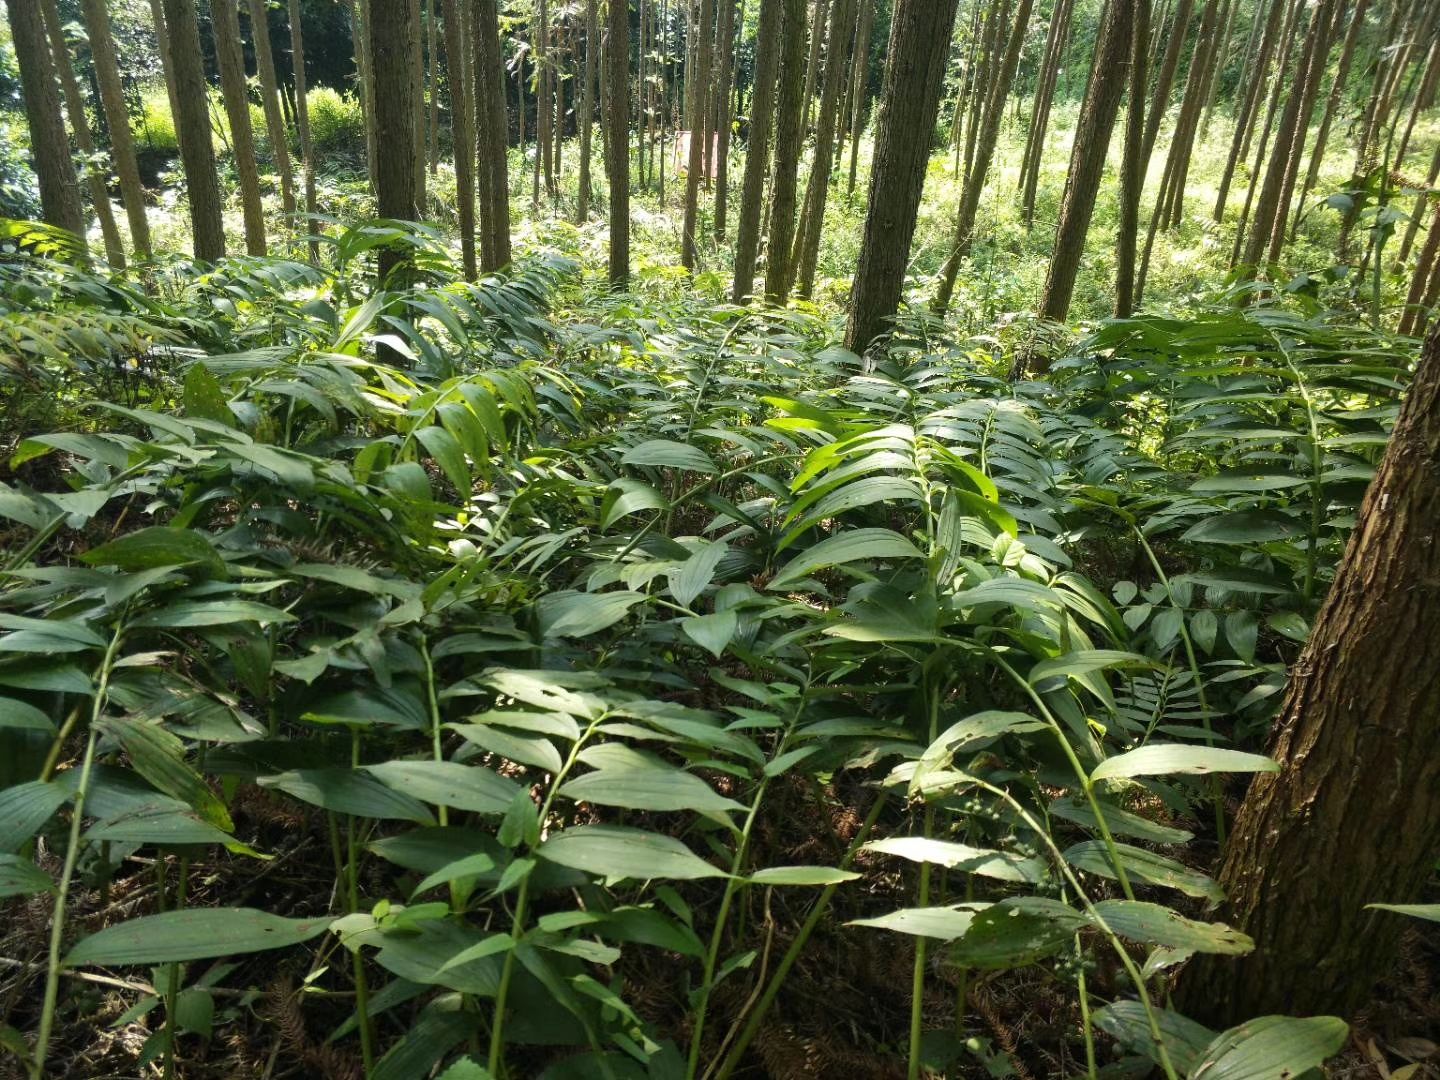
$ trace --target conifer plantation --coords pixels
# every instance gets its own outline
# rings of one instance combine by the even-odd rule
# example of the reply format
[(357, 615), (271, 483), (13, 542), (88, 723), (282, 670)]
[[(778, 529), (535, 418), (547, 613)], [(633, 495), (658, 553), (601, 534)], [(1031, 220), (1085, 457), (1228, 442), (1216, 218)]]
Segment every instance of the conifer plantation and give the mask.
[(1440, 0), (2, 0), (0, 20), (0, 1079), (857, 1080), (1420, 1080), (1440, 1078)]

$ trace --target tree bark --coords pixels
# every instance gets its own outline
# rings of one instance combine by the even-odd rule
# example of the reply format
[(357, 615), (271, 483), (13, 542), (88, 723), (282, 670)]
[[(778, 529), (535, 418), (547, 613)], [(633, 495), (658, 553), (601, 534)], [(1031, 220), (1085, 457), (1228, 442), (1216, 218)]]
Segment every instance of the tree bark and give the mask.
[(1305, 200), (1317, 182), (1334, 116), (1342, 98), (1360, 34), (1364, 26), (1369, 0), (1357, 0), (1343, 44), (1335, 75), (1312, 146), (1308, 168), (1298, 196), (1299, 209), (1291, 231), (1298, 227), (1299, 216)]
[[(1027, 229), (1033, 227), (1038, 182), (1052, 102), (1067, 39), (1072, 8), (1071, 0), (1057, 0), (1052, 11), (1043, 60), (1038, 74), (1032, 109), (1031, 124), (1022, 165), (1022, 213)], [(1148, 57), (1148, 36), (1142, 46), (1142, 53)], [(1144, 117), (1143, 106), (1135, 112)]]
[(592, 191), (591, 155), (595, 101), (594, 91), (599, 44), (598, 19), (596, 0), (585, 0), (585, 53), (582, 71), (583, 82), (579, 96), (579, 108), (577, 119), (579, 130), (579, 189), (576, 221), (583, 223), (589, 219)]
[(150, 6), (167, 96), (172, 118), (177, 126), (177, 145), (178, 143), (178, 127), (180, 114), (169, 34), (163, 9), (162, 0), (150, 0)]
[(204, 76), (198, 22), (193, 0), (163, 0), (165, 25), (168, 31), (177, 102), (176, 127), (187, 188), (194, 255), (200, 261), (215, 262), (226, 254), (219, 186), (214, 157), (206, 81)]
[(1432, 276), (1440, 275), (1440, 202), (1437, 202), (1436, 209), (1428, 234), (1419, 254), (1397, 332), (1404, 335), (1420, 332), (1427, 318), (1426, 301)]
[[(376, 146), (387, 148), (376, 160), (377, 210), (382, 218), (417, 220), (417, 196), (415, 160), (419, 146), (415, 130), (416, 110), (414, 106), (413, 38), (418, 29), (410, 0), (371, 0), (369, 7), (369, 68), (373, 76), (375, 109), (374, 117)], [(411, 260), (406, 249), (386, 246), (379, 251), (379, 275), (383, 288), (406, 284), (402, 279)]]
[[(1170, 95), (1178, 65), (1179, 56), (1188, 33), (1188, 23), (1193, 7), (1193, 0), (1178, 0), (1169, 28), (1166, 51), (1156, 75), (1155, 85), (1148, 111), (1142, 151), (1142, 161), (1148, 168), (1161, 123), (1168, 108)], [(1197, 41), (1197, 51), (1203, 42)]]
[(705, 161), (705, 143), (709, 141), (706, 120), (709, 113), (709, 100), (712, 71), (715, 0), (699, 0), (699, 16), (690, 28), (696, 40), (693, 47), (696, 59), (691, 113), (692, 117), (688, 153), (682, 240), (681, 265), (691, 271), (696, 267), (696, 248), (699, 193)]
[(295, 117), (302, 164), (307, 226), (306, 231), (310, 237), (309, 254), (311, 263), (318, 263), (320, 251), (318, 238), (319, 224), (315, 217), (318, 212), (314, 164), (309, 123), (302, 15), (300, 0), (289, 0), (289, 10), (295, 102)]
[(279, 177), (283, 210), (287, 217), (293, 217), (296, 209), (293, 174), (290, 158), (287, 132), (280, 105), (279, 85), (272, 51), (267, 10), (267, 0), (249, 0), (249, 12), (263, 107), (272, 155)]
[(751, 99), (750, 124), (746, 151), (743, 187), (737, 230), (732, 298), (736, 304), (745, 303), (752, 295), (759, 245), (762, 205), (770, 154), (770, 139), (775, 112), (776, 77), (782, 46), (780, 28), (783, 0), (761, 0), (758, 17), (754, 82)]
[(1117, 241), (1116, 317), (1125, 318), (1132, 314), (1135, 306), (1135, 263), (1141, 193), (1144, 181), (1143, 143), (1146, 88), (1148, 83), (1149, 17), (1150, 0), (1134, 0), (1135, 6), (1130, 57), (1130, 85), (1121, 180), (1120, 219)]
[(829, 0), (813, 0), (813, 10), (810, 22), (810, 34), (808, 44), (808, 53), (805, 68), (805, 79), (803, 95), (803, 114), (802, 131), (809, 131), (813, 99), (819, 76), (821, 55), (825, 40)]
[[(422, 17), (422, 0), (410, 0), (409, 18), (412, 25), (409, 33), (410, 51), (409, 69), (410, 85), (408, 97), (414, 112), (412, 123), (414, 147), (409, 159), (414, 171), (414, 204), (416, 208), (416, 220), (423, 219), (427, 204), (425, 63), (424, 58), (424, 25)], [(378, 4), (384, 0), (371, 0), (372, 4)]]
[(850, 350), (864, 355), (888, 332), (899, 305), (925, 178), (958, 0), (896, 0), (890, 37), (862, 245), (851, 297), (851, 307), (845, 343)]
[(1126, 60), (1131, 47), (1133, 20), (1133, 0), (1110, 0), (1101, 24), (1089, 85), (1081, 107), (1051, 263), (1040, 307), (1041, 317), (1062, 322), (1067, 316), (1089, 226), (1098, 192), (1118, 107), (1125, 90)]
[[(806, 189), (804, 205), (795, 243), (796, 292), (801, 298), (810, 299), (817, 271), (819, 249), (833, 166), (833, 150), (840, 87), (846, 73), (846, 31), (853, 23), (853, 0), (832, 0), (824, 76), (811, 169)], [(933, 134), (934, 116), (929, 131), (917, 134), (929, 141)]]
[(629, 280), (630, 217), (629, 164), (629, 23), (628, 0), (607, 0), (607, 35), (605, 64), (608, 93), (606, 123), (608, 130), (606, 153), (609, 190), (609, 284), (617, 290), (627, 288)]
[(854, 53), (853, 84), (851, 88), (850, 139), (850, 150), (847, 194), (853, 194), (856, 185), (858, 169), (859, 144), (865, 125), (865, 110), (871, 52), (870, 48), (875, 16), (875, 0), (859, 0), (860, 10)]
[(10, 26), (21, 77), (22, 92), (40, 193), (43, 219), (49, 224), (71, 231), (84, 244), (85, 224), (77, 178), (61, 111), (52, 56), (48, 45), (42, 12), (35, 0), (7, 0)]
[(508, 161), (509, 129), (506, 106), (505, 76), (500, 44), (497, 0), (473, 0), (472, 16), (474, 40), (478, 166), (476, 183), (479, 190), (480, 269), (488, 273), (500, 269), (511, 261)]
[[(90, 130), (83, 97), (75, 75), (56, 0), (43, 0), (43, 15), (71, 129), (80, 152), (90, 158), (95, 158), (96, 148)], [(123, 268), (125, 264), (124, 250), (107, 189), (105, 171), (92, 164), (86, 168), (87, 184), (100, 228), (107, 261), (112, 267)]]
[(773, 304), (784, 304), (792, 287), (791, 263), (799, 164), (805, 109), (803, 81), (805, 38), (805, 0), (782, 0), (781, 45), (775, 123), (775, 161), (768, 206), (769, 222), (765, 284), (766, 300)]
[(144, 191), (135, 154), (128, 110), (123, 92), (114, 45), (103, 0), (82, 0), (81, 6), (103, 109), (109, 130), (111, 154), (118, 177), (135, 255), (142, 260), (150, 259), (152, 253)]
[(1263, 98), (1271, 57), (1284, 13), (1287, 6), (1286, 0), (1269, 0), (1269, 7), (1257, 57), (1251, 67), (1250, 76), (1237, 117), (1230, 148), (1220, 182), (1213, 217), (1217, 223), (1222, 221), (1235, 171), (1247, 152), (1253, 129)]
[(454, 161), (457, 189), (457, 211), (461, 245), (463, 271), (467, 280), (475, 280), (477, 273), (475, 238), (475, 170), (477, 161), (471, 88), (472, 84), (465, 26), (460, 9), (460, 0), (442, 0), (445, 51), (447, 60)]
[(731, 89), (734, 72), (735, 0), (719, 0), (719, 15), (717, 23), (717, 74), (714, 91), (714, 128), (716, 139), (714, 233), (718, 241), (726, 240), (728, 228), (727, 216), (729, 194), (728, 163), (732, 128), (731, 103)]
[(1435, 574), (1436, 539), (1440, 534), (1440, 486), (1434, 482), (1435, 463), (1440, 460), (1440, 331), (1427, 343), (1378, 472), (1371, 482), (1343, 559), (1290, 681), (1269, 749), (1282, 771), (1260, 775), (1251, 784), (1227, 846), (1219, 881), (1228, 897), (1220, 916), (1255, 940), (1255, 951), (1242, 958), (1198, 957), (1181, 977), (1181, 1008), (1187, 1015), (1222, 1026), (1261, 1014), (1352, 1013), (1365, 1002), (1377, 978), (1392, 967), (1405, 920), (1391, 913), (1365, 910), (1368, 902), (1414, 902), (1431, 876), (1440, 842), (1440, 578)]
[(212, 25), (224, 105), (230, 132), (230, 143), (240, 188), (247, 252), (257, 256), (267, 254), (264, 216), (249, 108), (245, 71), (235, 0), (211, 0)]

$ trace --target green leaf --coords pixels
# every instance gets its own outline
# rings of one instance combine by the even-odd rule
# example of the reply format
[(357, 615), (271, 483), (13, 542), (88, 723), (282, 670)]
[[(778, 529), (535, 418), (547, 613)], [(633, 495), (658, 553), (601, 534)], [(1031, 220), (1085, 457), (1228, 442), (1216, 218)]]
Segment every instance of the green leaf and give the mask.
[(504, 814), (520, 787), (516, 783), (484, 767), (441, 761), (391, 761), (380, 764), (365, 766), (365, 770), (393, 789), (427, 803), (483, 814)]
[[(1112, 834), (1128, 836), (1161, 844), (1183, 844), (1194, 838), (1192, 832), (1159, 824), (1097, 798), (1107, 827)], [(1049, 815), (1079, 824), (1091, 829), (1099, 829), (1099, 823), (1088, 801), (1078, 797), (1060, 797), (1050, 803)]]
[(1203, 478), (1193, 483), (1189, 489), (1196, 493), (1219, 492), (1258, 492), (1287, 489), (1304, 485), (1309, 481), (1303, 476), (1287, 473), (1259, 473), (1253, 474), (1223, 473), (1216, 476)]
[(1091, 774), (1091, 783), (1101, 780), (1139, 776), (1181, 774), (1205, 774), (1231, 772), (1279, 772), (1279, 764), (1264, 756), (1227, 749), (1179, 744), (1150, 744), (1102, 761)]
[(680, 620), (680, 626), (685, 635), (705, 649), (718, 660), (733, 638), (738, 628), (739, 618), (737, 611), (733, 609), (697, 616), (686, 617)]
[(536, 853), (549, 861), (608, 879), (627, 878), (641, 880), (660, 878), (682, 880), (728, 876), (725, 872), (699, 858), (679, 841), (671, 837), (628, 827), (604, 825), (587, 825), (568, 828), (552, 835), (538, 846)]
[(606, 529), (630, 514), (643, 510), (665, 510), (670, 504), (666, 497), (644, 482), (633, 478), (621, 477), (611, 482), (602, 501), (601, 528)]
[(563, 784), (557, 793), (574, 801), (621, 808), (669, 812), (687, 810), (716, 813), (744, 811), (744, 806), (715, 792), (705, 781), (654, 756), (614, 743), (592, 747), (582, 752), (581, 759), (595, 767), (594, 771), (583, 774)]
[(1273, 1080), (1284, 1077), (1297, 1077), (1318, 1066), (1342, 1049), (1349, 1031), (1348, 1025), (1340, 1018), (1329, 1016), (1298, 1018), (1282, 1016), (1265, 1016), (1248, 1021), (1221, 1034), (1202, 1052), (1189, 1080)]
[(44, 712), (29, 703), (10, 698), (0, 697), (0, 729), (25, 730), (38, 731), (53, 735), (56, 731), (54, 724)]
[(1262, 543), (1293, 537), (1304, 530), (1296, 519), (1278, 511), (1261, 509), (1225, 512), (1207, 517), (1184, 532), (1180, 538), (1187, 541), (1222, 544)]
[(710, 456), (697, 447), (671, 440), (657, 439), (643, 442), (627, 450), (621, 458), (622, 464), (658, 466), (713, 475), (720, 470)]
[(1255, 944), (1248, 936), (1222, 923), (1205, 923), (1186, 918), (1162, 905), (1130, 900), (1105, 900), (1094, 905), (1095, 914), (1118, 935), (1140, 942), (1194, 951), (1230, 955), (1243, 955), (1253, 950)]
[(54, 890), (54, 885), (50, 876), (38, 867), (30, 860), (14, 854), (0, 854), (0, 899)]
[(193, 363), (186, 372), (183, 385), (183, 402), (185, 414), (190, 418), (209, 420), (230, 427), (235, 426), (235, 418), (219, 380), (201, 363)]
[(332, 918), (328, 916), (305, 919), (285, 918), (252, 908), (189, 908), (128, 920), (106, 928), (79, 941), (62, 961), (65, 967), (91, 966), (150, 965), (214, 958), (284, 948), (303, 943), (327, 931)]
[(70, 793), (59, 784), (36, 780), (0, 790), (0, 852), (15, 852), (33, 836), (70, 797)]
[(1431, 921), (1440, 922), (1440, 904), (1397, 904), (1373, 903), (1365, 905), (1367, 909), (1383, 910)]
[[(1151, 883), (1169, 887), (1190, 896), (1219, 902), (1224, 899), (1224, 893), (1214, 879), (1175, 860), (1131, 845), (1116, 842), (1115, 849), (1127, 874)], [(1092, 840), (1075, 845), (1064, 852), (1065, 860), (1077, 868), (1113, 880), (1118, 879), (1104, 841)]]
[(932, 907), (900, 909), (882, 916), (852, 920), (845, 925), (881, 929), (912, 935), (943, 940), (952, 940), (963, 936), (970, 928), (976, 916), (975, 910), (961, 906), (949, 907)]
[(766, 587), (773, 591), (782, 591), (798, 583), (816, 571), (828, 567), (845, 565), (859, 560), (922, 558), (922, 553), (906, 538), (893, 530), (878, 528), (866, 528), (845, 532), (828, 538), (808, 548), (785, 565)]
[(1080, 676), (1099, 670), (1120, 666), (1153, 666), (1153, 662), (1138, 654), (1115, 650), (1077, 650), (1051, 660), (1042, 661), (1034, 665), (1030, 671), (1029, 680), (1032, 686), (1040, 687), (1051, 680)]
[(720, 561), (730, 549), (725, 541), (712, 541), (704, 544), (692, 552), (679, 568), (666, 574), (671, 594), (680, 605), (689, 608), (692, 603), (710, 584)]
[(229, 845), (234, 843), (233, 837), (210, 822), (187, 810), (177, 809), (178, 803), (160, 803), (140, 806), (100, 822), (87, 831), (85, 838), (90, 841), (106, 840), (167, 847), (195, 844), (212, 844)]
[(1035, 883), (1043, 876), (1045, 867), (1042, 861), (996, 850), (976, 848), (966, 844), (919, 837), (896, 837), (872, 841), (864, 845), (865, 849), (901, 857), (911, 861), (938, 865), (1005, 881)]
[(131, 719), (106, 720), (102, 725), (106, 731), (114, 734), (128, 755), (136, 771), (160, 791), (188, 804), (205, 820), (226, 833), (233, 832), (234, 824), (226, 807), (214, 793), (201, 775), (186, 763), (184, 746), (180, 739), (157, 724)]
[(180, 601), (136, 619), (131, 625), (138, 627), (187, 628), (228, 625), (233, 623), (251, 621), (264, 625), (296, 622), (294, 616), (280, 609), (253, 601), (216, 599)]
[(209, 540), (199, 532), (189, 529), (160, 526), (152, 526), (132, 532), (90, 550), (80, 556), (82, 561), (93, 566), (116, 566), (122, 570), (133, 571), (162, 567), (204, 565), (217, 575), (224, 574), (225, 564)]
[(625, 617), (631, 607), (647, 598), (643, 593), (625, 590), (596, 593), (562, 590), (542, 596), (536, 605), (539, 626), (542, 637), (584, 637), (608, 628)]
[(750, 884), (768, 886), (821, 886), (836, 885), (861, 878), (860, 874), (835, 868), (820, 866), (778, 866), (765, 868), (750, 875), (747, 880)]
[(302, 801), (334, 812), (375, 819), (409, 820), (423, 824), (432, 824), (434, 819), (421, 801), (391, 789), (367, 773), (342, 767), (287, 771), (275, 775), (258, 777), (260, 786), (277, 788)]
[(989, 970), (1003, 970), (1024, 966), (1051, 955), (1067, 945), (1076, 931), (1088, 924), (1087, 917), (1059, 901), (1030, 896), (1007, 898), (989, 906), (977, 914), (969, 929), (952, 945), (952, 959), (960, 966)]
[[(1093, 1015), (1094, 1025), (1114, 1038), (1125, 1048), (1141, 1054), (1156, 1064), (1160, 1064), (1160, 1057), (1145, 1008), (1138, 1000), (1125, 1000), (1115, 1002), (1096, 1011)], [(1156, 1006), (1152, 1006), (1168, 1057), (1181, 1075), (1188, 1076), (1205, 1048), (1216, 1035), (1212, 1030), (1173, 1011)]]
[[(465, 740), (511, 761), (536, 767), (551, 773), (558, 773), (564, 765), (559, 752), (548, 738), (537, 736), (520, 736), (494, 723), (447, 725), (461, 735)], [(497, 714), (497, 720), (502, 718), (507, 714)]]

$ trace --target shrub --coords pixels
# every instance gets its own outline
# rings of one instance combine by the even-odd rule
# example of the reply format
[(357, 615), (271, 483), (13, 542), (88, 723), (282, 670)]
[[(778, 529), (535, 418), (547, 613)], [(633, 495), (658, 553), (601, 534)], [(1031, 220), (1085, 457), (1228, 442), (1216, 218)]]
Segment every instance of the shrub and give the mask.
[(360, 103), (355, 96), (341, 94), (329, 87), (319, 87), (308, 92), (307, 97), (313, 149), (319, 155), (341, 152), (363, 152), (365, 136), (364, 118)]
[(163, 84), (146, 88), (141, 97), (141, 113), (134, 123), (134, 134), (140, 148), (166, 152), (178, 152), (178, 140), (167, 94)]

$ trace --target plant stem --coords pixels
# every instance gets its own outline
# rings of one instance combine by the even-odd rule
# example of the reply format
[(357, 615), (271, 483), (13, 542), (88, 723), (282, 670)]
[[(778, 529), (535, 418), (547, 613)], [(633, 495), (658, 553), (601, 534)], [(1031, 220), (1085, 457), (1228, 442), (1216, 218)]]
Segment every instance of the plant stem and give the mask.
[[(356, 1007), (364, 1073), (368, 1077), (374, 1068), (374, 1035), (368, 1013), (368, 984), (365, 972), (362, 951), (357, 948), (352, 955), (352, 968), (356, 991)], [(346, 875), (348, 912), (353, 914), (359, 909), (358, 862), (353, 816), (346, 815)], [(359, 768), (360, 748), (360, 732), (358, 727), (351, 726), (351, 769)]]

